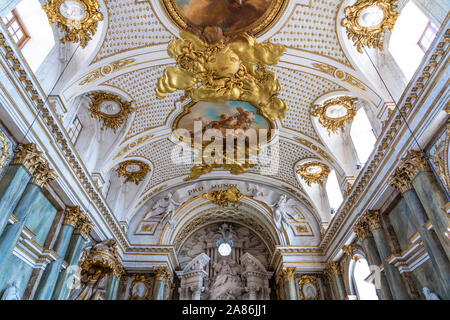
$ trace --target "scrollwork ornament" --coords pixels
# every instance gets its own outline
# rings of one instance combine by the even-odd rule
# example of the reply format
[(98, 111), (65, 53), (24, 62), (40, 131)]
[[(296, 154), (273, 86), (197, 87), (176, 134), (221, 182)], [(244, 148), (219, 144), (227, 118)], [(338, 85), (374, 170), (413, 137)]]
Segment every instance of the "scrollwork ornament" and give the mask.
[[(300, 296), (302, 300), (319, 300), (320, 298), (319, 294), (319, 290), (316, 279), (316, 276), (312, 275), (303, 275), (299, 281), (298, 284)], [(309, 285), (314, 287), (316, 295), (312, 297), (309, 297), (305, 295), (304, 288)]]
[(92, 38), (96, 31), (98, 22), (103, 20), (103, 14), (99, 10), (99, 2), (96, 0), (72, 0), (78, 4), (80, 12), (78, 17), (71, 19), (63, 12), (61, 10), (67, 0), (49, 0), (47, 5), (42, 7), (46, 13), (50, 24), (57, 23), (58, 27), (65, 33), (64, 37), (60, 39), (61, 43), (70, 42), (80, 43), (83, 49)]
[(344, 245), (342, 249), (345, 254), (351, 259), (357, 262), (357, 261), (359, 261), (358, 255), (357, 257), (354, 253), (355, 248), (356, 250), (356, 245), (352, 244), (348, 245)]
[(66, 208), (65, 213), (63, 224), (71, 225), (74, 227), (78, 226), (77, 225), (79, 220), (83, 219), (84, 215), (84, 214), (80, 207), (78, 206), (71, 206)]
[[(150, 166), (147, 164), (141, 161), (135, 160), (127, 160), (120, 163), (119, 166), (116, 171), (119, 177), (122, 176), (126, 178), (123, 183), (132, 182), (133, 182), (137, 185), (141, 183), (140, 182), (144, 180), (146, 176), (150, 171)], [(136, 171), (132, 171), (128, 170), (129, 166), (136, 166), (140, 168)]]
[[(328, 176), (330, 172), (329, 167), (324, 164), (318, 161), (311, 161), (313, 162), (308, 162), (298, 166), (298, 168), (296, 172), (304, 179), (308, 186), (310, 186), (314, 183), (321, 184), (323, 183), (323, 179), (327, 179)], [(309, 168), (316, 167), (320, 168), (320, 171), (316, 172), (311, 172)]]
[[(332, 132), (336, 134), (339, 129), (343, 132), (346, 123), (351, 123), (356, 114), (354, 104), (358, 99), (346, 96), (342, 96), (327, 100), (321, 105), (313, 105), (311, 111), (311, 115), (317, 117), (320, 124), (327, 129), (329, 134)], [(346, 114), (338, 117), (330, 117), (327, 113), (328, 108), (339, 106), (346, 109)]]
[(235, 204), (240, 201), (243, 197), (244, 195), (240, 193), (240, 192), (236, 187), (232, 187), (224, 191), (220, 189), (216, 191), (211, 191), (213, 192), (203, 194), (202, 197), (209, 200), (222, 207), (228, 207), (229, 203)]
[[(150, 289), (151, 283), (150, 281), (145, 275), (141, 274), (136, 274), (132, 283), (129, 289), (129, 294), (130, 300), (148, 300), (150, 293)], [(141, 294), (136, 294), (137, 289), (137, 286), (143, 286), (144, 290)]]
[(353, 230), (361, 241), (368, 237), (372, 236), (371, 232), (368, 225), (367, 224), (364, 220), (360, 219), (355, 225), (353, 228)]
[(179, 90), (185, 90), (185, 97), (190, 97), (194, 102), (201, 101), (217, 102), (236, 101), (244, 101), (248, 102), (258, 109), (261, 114), (272, 121), (284, 117), (287, 109), (285, 102), (276, 96), (281, 89), (281, 84), (274, 73), (267, 70), (264, 66), (276, 64), (286, 49), (283, 45), (270, 43), (258, 44), (255, 38), (245, 33), (239, 33), (230, 40), (221, 40), (215, 43), (209, 44), (205, 42), (196, 35), (185, 30), (180, 30), (180, 39), (170, 41), (168, 47), (168, 54), (177, 61), (178, 66), (170, 66), (165, 69), (163, 77), (159, 78), (155, 89), (157, 98), (162, 99), (169, 93)]
[[(341, 21), (341, 25), (346, 28), (348, 38), (353, 41), (359, 53), (363, 52), (362, 47), (377, 48), (382, 51), (383, 49), (383, 41), (385, 28), (392, 31), (399, 14), (393, 10), (397, 8), (395, 4), (398, 0), (357, 0), (355, 4), (345, 8), (345, 13), (346, 17)], [(368, 9), (383, 14), (382, 19), (375, 20), (375, 24), (365, 26), (361, 25), (361, 18), (364, 13)]]
[(367, 210), (367, 213), (363, 216), (362, 220), (366, 222), (370, 230), (378, 229), (381, 228), (381, 218), (379, 212), (376, 210)]
[[(90, 97), (91, 101), (89, 106), (89, 110), (91, 114), (91, 117), (95, 118), (102, 122), (102, 130), (106, 127), (112, 129), (114, 132), (125, 123), (129, 115), (135, 111), (135, 109), (131, 107), (132, 101), (128, 102), (124, 101), (118, 96), (114, 94), (98, 91), (100, 92), (94, 92), (88, 95)], [(113, 113), (106, 113), (101, 111), (101, 104), (107, 102), (114, 103), (121, 110), (117, 110)]]

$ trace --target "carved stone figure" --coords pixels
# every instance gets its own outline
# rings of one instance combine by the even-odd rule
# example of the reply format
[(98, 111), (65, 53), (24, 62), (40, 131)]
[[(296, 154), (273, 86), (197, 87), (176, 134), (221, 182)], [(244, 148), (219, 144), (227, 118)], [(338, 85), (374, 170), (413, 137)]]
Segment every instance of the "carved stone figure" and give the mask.
[(16, 280), (7, 288), (2, 296), (1, 300), (20, 300), (19, 291), (20, 281)]
[(427, 287), (423, 287), (423, 293), (427, 301), (428, 300), (440, 300), (440, 299), (437, 294), (436, 294), (433, 292)]
[(278, 201), (273, 205), (272, 204), (273, 218), (274, 223), (278, 230), (282, 231), (283, 225), (283, 223), (289, 224), (288, 220), (290, 216), (293, 220), (298, 220), (297, 217), (290, 212), (290, 207), (288, 204), (289, 200), (285, 194), (281, 195)]
[(159, 199), (154, 205), (150, 212), (146, 217), (147, 218), (157, 216), (164, 214), (163, 215), (162, 221), (165, 221), (167, 219), (168, 222), (170, 227), (173, 228), (174, 225), (173, 214), (176, 210), (182, 203), (177, 202), (173, 199), (173, 195), (169, 192), (166, 196)]
[(218, 262), (214, 264), (214, 269), (215, 275), (213, 283), (210, 289), (210, 300), (234, 300), (239, 299), (244, 291), (240, 275), (242, 272), (241, 266), (237, 264), (234, 260), (230, 259), (223, 259)]

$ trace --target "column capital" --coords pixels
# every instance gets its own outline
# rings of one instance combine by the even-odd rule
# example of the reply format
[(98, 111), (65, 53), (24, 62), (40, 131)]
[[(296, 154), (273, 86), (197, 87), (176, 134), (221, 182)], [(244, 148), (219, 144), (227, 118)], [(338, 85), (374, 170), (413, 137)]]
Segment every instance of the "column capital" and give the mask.
[(334, 275), (338, 275), (342, 273), (342, 271), (340, 267), (339, 262), (335, 261), (329, 261), (324, 270), (324, 272), (329, 279), (331, 279)]
[(362, 220), (366, 222), (370, 230), (370, 231), (381, 228), (381, 221), (380, 217), (379, 212), (378, 210), (367, 210), (366, 214), (361, 218)]
[(171, 280), (172, 276), (170, 272), (168, 267), (164, 266), (157, 266), (159, 267), (154, 267), (153, 270), (155, 274), (155, 279), (158, 281), (165, 281), (163, 282), (169, 283)]
[(277, 273), (277, 278), (278, 282), (283, 282), (291, 280), (294, 280), (296, 271), (296, 268), (294, 267), (289, 267), (283, 266), (280, 270), (278, 274)]
[(342, 249), (345, 254), (351, 259), (357, 261), (360, 259), (355, 255), (354, 255), (353, 251), (355, 250), (357, 246), (355, 244), (352, 244), (348, 245), (344, 245)]
[(31, 182), (41, 187), (48, 182), (54, 180), (58, 177), (54, 170), (50, 168), (48, 163), (47, 160), (43, 159), (43, 161), (38, 163), (36, 167), (32, 177)]
[(69, 206), (71, 207), (66, 207), (64, 220), (63, 223), (64, 224), (72, 225), (74, 227), (78, 226), (77, 225), (79, 220), (83, 219), (84, 214), (82, 210), (81, 210), (79, 206)]
[(33, 175), (41, 163), (46, 163), (45, 159), (42, 152), (38, 151), (36, 145), (33, 143), (29, 143), (27, 144), (22, 144), (18, 146), (18, 150), (13, 159), (11, 163), (14, 164), (20, 164), (26, 167), (27, 170)]
[(397, 167), (393, 175), (388, 179), (388, 184), (393, 187), (396, 188), (399, 192), (403, 193), (413, 188), (410, 176), (404, 167)]
[(87, 239), (93, 227), (93, 225), (89, 220), (89, 219), (86, 214), (82, 213), (80, 216), (80, 219), (77, 221), (74, 233), (80, 234), (86, 239)]
[(406, 156), (402, 158), (399, 168), (403, 169), (406, 174), (408, 175), (411, 180), (421, 171), (431, 171), (425, 158), (421, 152), (416, 150), (408, 150)]
[(372, 236), (368, 224), (361, 218), (355, 225), (353, 228), (353, 230), (361, 241), (368, 237)]

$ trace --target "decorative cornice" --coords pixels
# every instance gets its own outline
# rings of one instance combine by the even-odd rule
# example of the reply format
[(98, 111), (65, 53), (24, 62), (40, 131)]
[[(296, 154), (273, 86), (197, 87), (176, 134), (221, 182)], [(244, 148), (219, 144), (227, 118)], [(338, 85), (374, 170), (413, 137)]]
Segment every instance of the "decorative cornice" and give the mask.
[[(354, 42), (354, 44), (357, 48), (358, 52), (363, 53), (362, 48), (364, 46), (375, 48), (379, 48), (381, 52), (383, 49), (383, 43), (384, 31), (386, 28), (391, 31), (393, 30), (395, 22), (399, 15), (400, 14), (392, 10), (398, 7), (394, 3), (398, 0), (358, 0), (354, 5), (346, 7), (344, 12), (346, 16), (341, 22), (341, 25), (347, 29), (348, 38)], [(378, 8), (383, 14), (382, 20), (377, 24), (373, 26), (364, 26), (360, 25), (361, 13), (370, 8)]]
[(82, 221), (85, 216), (83, 212), (80, 208), (79, 206), (70, 206), (72, 207), (67, 207), (65, 211), (65, 215), (63, 223), (64, 224), (72, 225), (75, 228), (81, 219)]

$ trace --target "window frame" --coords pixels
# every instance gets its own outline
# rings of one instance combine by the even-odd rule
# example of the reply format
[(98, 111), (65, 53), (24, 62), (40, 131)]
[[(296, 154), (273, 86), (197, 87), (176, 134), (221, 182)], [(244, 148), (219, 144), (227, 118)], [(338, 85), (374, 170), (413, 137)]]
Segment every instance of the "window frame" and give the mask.
[[(11, 37), (20, 49), (22, 49), (26, 43), (27, 43), (30, 38), (30, 37), (19, 15), (16, 10), (17, 9), (13, 9), (10, 13), (12, 15), (11, 19), (5, 22), (6, 18), (3, 18), (3, 22), (4, 22), (7, 29), (11, 36)], [(10, 33), (13, 31), (10, 29), (11, 25), (15, 22), (17, 22), (19, 29), (22, 33), (23, 34), (21, 38), (16, 42), (15, 36), (16, 32)]]
[[(426, 53), (431, 44), (431, 43), (436, 35), (437, 35), (438, 29), (430, 22), (429, 20), (422, 34), (417, 43), (417, 44), (421, 49), (424, 53)], [(431, 31), (434, 35), (433, 39), (431, 39), (430, 44), (427, 49), (423, 44), (423, 42), (422, 42), (425, 37), (426, 33), (428, 30), (432, 30)], [(429, 40), (428, 38), (425, 40)]]
[(69, 127), (68, 129), (68, 133), (70, 140), (74, 146), (75, 146), (81, 134), (82, 129), (83, 131), (83, 126), (81, 121), (78, 116), (79, 115), (75, 115), (75, 116), (71, 122)]

